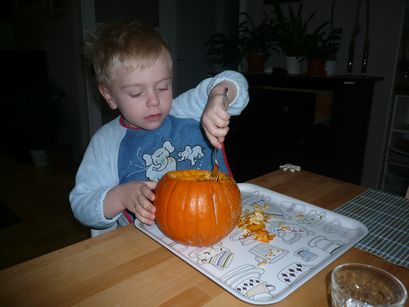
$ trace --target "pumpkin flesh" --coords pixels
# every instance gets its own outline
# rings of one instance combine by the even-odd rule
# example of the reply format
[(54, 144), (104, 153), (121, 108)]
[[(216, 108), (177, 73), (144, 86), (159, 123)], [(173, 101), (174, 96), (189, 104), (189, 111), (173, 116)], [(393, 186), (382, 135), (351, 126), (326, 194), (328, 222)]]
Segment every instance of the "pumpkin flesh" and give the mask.
[(216, 243), (228, 235), (233, 228), (237, 225), (241, 214), (241, 196), (237, 185), (231, 177), (226, 174), (221, 173), (218, 181), (209, 180), (210, 175), (210, 171), (202, 170), (186, 170), (182, 171), (176, 171), (167, 173), (159, 182), (155, 192), (156, 222), (162, 232), (175, 241), (185, 245), (196, 246), (210, 246)]

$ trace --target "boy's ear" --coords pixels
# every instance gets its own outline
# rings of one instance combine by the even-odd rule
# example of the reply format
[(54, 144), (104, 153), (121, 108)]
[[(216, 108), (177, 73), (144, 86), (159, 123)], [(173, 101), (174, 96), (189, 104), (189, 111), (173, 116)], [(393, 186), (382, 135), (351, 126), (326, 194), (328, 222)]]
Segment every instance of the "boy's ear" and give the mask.
[(118, 107), (112, 96), (110, 92), (106, 87), (102, 85), (98, 85), (98, 88), (99, 92), (104, 98), (107, 103), (111, 109), (115, 110)]

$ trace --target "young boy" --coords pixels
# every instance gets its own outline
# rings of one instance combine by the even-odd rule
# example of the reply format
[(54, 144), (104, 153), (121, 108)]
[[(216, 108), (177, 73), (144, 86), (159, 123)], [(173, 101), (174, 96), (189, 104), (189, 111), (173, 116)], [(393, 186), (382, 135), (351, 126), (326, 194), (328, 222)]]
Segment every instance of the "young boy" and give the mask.
[[(147, 224), (153, 224), (155, 216), (154, 192), (157, 182), (166, 172), (178, 169), (212, 169), (212, 152), (214, 146), (222, 149), (222, 144), (227, 133), (230, 114), (238, 115), (248, 103), (247, 82), (241, 74), (231, 71), (226, 71), (212, 78), (205, 79), (195, 88), (181, 95), (172, 102), (172, 60), (170, 52), (163, 38), (152, 28), (133, 22), (125, 22), (102, 26), (88, 45), (92, 58), (97, 78), (99, 91), (111, 109), (119, 109), (121, 115), (98, 130), (92, 138), (83, 158), (76, 177), (76, 184), (70, 195), (71, 207), (75, 216), (80, 222), (93, 228), (101, 229), (108, 228), (115, 224), (124, 225), (133, 221), (132, 216)], [(222, 172), (230, 172), (224, 154), (217, 158)], [(223, 92), (227, 87), (229, 107), (227, 113), (223, 106)], [(202, 119), (203, 130), (199, 126)]]

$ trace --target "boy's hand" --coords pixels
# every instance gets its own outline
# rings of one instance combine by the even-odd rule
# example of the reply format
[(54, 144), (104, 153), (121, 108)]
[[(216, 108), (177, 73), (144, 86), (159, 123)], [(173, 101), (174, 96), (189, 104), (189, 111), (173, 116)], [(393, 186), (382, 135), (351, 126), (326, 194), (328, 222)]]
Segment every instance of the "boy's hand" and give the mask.
[(141, 222), (150, 225), (154, 223), (156, 208), (152, 203), (155, 197), (153, 190), (157, 187), (157, 182), (145, 181), (135, 181), (119, 185), (108, 192), (104, 201), (104, 213), (106, 217), (112, 217), (126, 209), (127, 209), (135, 214), (137, 219)]
[(229, 124), (230, 116), (226, 110), (228, 106), (225, 106), (224, 98), (224, 94), (210, 94), (208, 100), (207, 104), (202, 117), (202, 125), (204, 129), (206, 135), (209, 140), (213, 146), (220, 149), (222, 145), (229, 130)]

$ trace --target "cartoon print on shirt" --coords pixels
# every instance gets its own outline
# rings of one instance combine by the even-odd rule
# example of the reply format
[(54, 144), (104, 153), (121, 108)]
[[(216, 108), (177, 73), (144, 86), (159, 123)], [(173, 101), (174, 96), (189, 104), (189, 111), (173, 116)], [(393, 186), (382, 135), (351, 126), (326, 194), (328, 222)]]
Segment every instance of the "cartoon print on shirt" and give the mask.
[(195, 165), (197, 161), (203, 157), (204, 155), (201, 146), (197, 145), (192, 148), (188, 145), (187, 144), (184, 151), (178, 153), (178, 162), (186, 160), (190, 160), (190, 162), (191, 166)]
[(144, 154), (143, 158), (147, 167), (146, 172), (146, 179), (153, 181), (158, 181), (166, 172), (177, 170), (177, 162), (181, 162), (186, 160), (190, 161), (191, 166), (195, 165), (202, 157), (204, 157), (203, 151), (201, 146), (197, 145), (193, 147), (189, 146), (190, 145), (185, 146), (185, 150), (177, 153), (177, 160), (170, 155), (175, 151), (175, 148), (170, 141), (165, 141), (162, 146), (154, 151), (152, 155), (148, 154)]
[(176, 170), (176, 160), (169, 155), (175, 150), (175, 148), (170, 141), (165, 141), (161, 147), (154, 151), (153, 155), (146, 154), (142, 155), (145, 162), (148, 167), (146, 171), (146, 178), (152, 181), (158, 181), (167, 172)]

